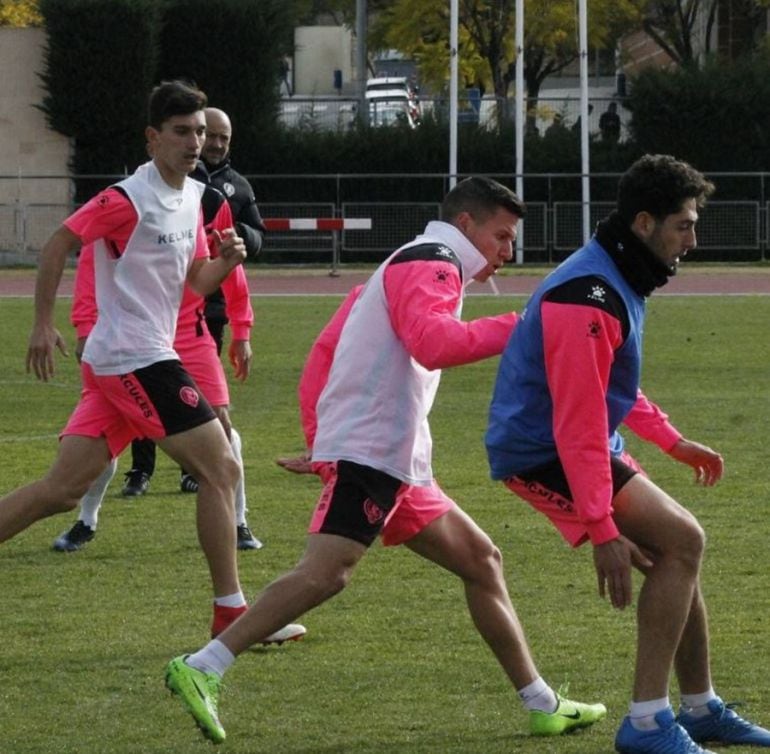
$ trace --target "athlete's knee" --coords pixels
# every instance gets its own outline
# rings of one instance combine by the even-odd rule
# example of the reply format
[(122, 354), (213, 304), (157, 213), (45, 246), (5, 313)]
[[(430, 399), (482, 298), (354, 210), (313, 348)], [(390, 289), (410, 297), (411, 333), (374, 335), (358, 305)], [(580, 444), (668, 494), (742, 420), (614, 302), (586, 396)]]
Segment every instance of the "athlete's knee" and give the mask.
[(228, 486), (235, 488), (240, 478), (242, 472), (241, 465), (232, 452), (228, 452), (226, 455), (226, 459), (223, 463), (223, 472), (226, 477)]
[(353, 570), (341, 566), (337, 568), (328, 568), (320, 570), (298, 567), (297, 571), (301, 576), (304, 587), (313, 596), (315, 604), (319, 604), (333, 597), (343, 591), (349, 583)]
[(200, 483), (208, 484), (219, 489), (234, 489), (240, 477), (240, 466), (229, 446), (224, 446), (220, 455), (207, 457), (200, 470), (196, 475)]
[(296, 566), (295, 572), (301, 576), (306, 588), (316, 596), (318, 601), (324, 601), (343, 591), (349, 583), (358, 560), (356, 558), (343, 556), (339, 557), (331, 556), (327, 558), (312, 557), (304, 557)]
[(46, 515), (53, 515), (69, 512), (77, 508), (83, 496), (88, 491), (90, 484), (84, 481), (70, 480), (59, 481), (55, 478), (50, 476), (41, 480), (38, 490), (38, 499), (42, 500), (44, 504)]
[(705, 532), (697, 520), (693, 517), (686, 527), (686, 534), (684, 538), (683, 547), (685, 554), (692, 563), (699, 565), (702, 559), (705, 550), (706, 542), (706, 537)]
[(699, 569), (705, 549), (706, 541), (705, 532), (695, 517), (688, 513), (678, 521), (675, 535), (672, 539), (675, 543), (670, 554), (686, 566), (695, 571)]
[(502, 555), (499, 549), (487, 536), (475, 539), (466, 557), (463, 578), (467, 581), (472, 581), (486, 583), (500, 580), (503, 574)]
[(77, 509), (83, 496), (84, 495), (76, 495), (78, 496), (69, 497), (65, 499), (59, 500), (55, 513), (66, 513), (71, 512)]
[(349, 584), (352, 573), (348, 570), (340, 570), (333, 573), (328, 574), (322, 579), (318, 580), (316, 585), (318, 593), (322, 594), (324, 601), (342, 592)]

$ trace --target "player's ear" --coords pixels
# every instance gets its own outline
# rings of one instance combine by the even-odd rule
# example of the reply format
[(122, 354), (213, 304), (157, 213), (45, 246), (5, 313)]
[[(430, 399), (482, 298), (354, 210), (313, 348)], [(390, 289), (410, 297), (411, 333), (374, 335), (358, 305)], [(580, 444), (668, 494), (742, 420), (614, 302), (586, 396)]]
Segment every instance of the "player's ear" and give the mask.
[(145, 138), (147, 143), (146, 148), (147, 148), (148, 154), (152, 155), (152, 150), (154, 145), (157, 141), (159, 136), (159, 131), (151, 126), (147, 126), (145, 130)]
[(631, 225), (631, 228), (634, 233), (643, 240), (649, 239), (653, 232), (656, 226), (656, 220), (652, 214), (646, 211), (640, 211), (635, 217)]
[(469, 228), (472, 222), (472, 217), (470, 213), (466, 211), (462, 211), (456, 215), (454, 219), (452, 224), (453, 224), (466, 235)]

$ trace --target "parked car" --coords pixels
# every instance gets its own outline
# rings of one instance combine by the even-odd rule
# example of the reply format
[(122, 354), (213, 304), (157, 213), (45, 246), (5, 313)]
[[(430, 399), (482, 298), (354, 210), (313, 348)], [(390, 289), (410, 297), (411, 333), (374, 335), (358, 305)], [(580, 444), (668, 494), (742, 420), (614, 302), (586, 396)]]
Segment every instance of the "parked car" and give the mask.
[(401, 122), (407, 124), (410, 128), (415, 128), (421, 120), (421, 112), (416, 90), (410, 85), (405, 77), (381, 77), (367, 80), (365, 96), (368, 103), (370, 124), (374, 126), (382, 126), (391, 125)]

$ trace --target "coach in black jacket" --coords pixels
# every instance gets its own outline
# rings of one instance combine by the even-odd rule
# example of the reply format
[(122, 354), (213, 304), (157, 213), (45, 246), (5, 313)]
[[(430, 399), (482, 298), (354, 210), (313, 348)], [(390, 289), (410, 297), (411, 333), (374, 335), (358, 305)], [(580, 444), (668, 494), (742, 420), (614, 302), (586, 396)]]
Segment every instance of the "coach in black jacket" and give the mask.
[(231, 167), (230, 160), (232, 129), (230, 119), (224, 111), (216, 108), (207, 108), (205, 112), (206, 122), (206, 136), (201, 155), (202, 161), (191, 175), (196, 180), (212, 185), (224, 194), (230, 206), (238, 233), (244, 240), (249, 258), (254, 259), (261, 249), (265, 229), (257, 206), (253, 189), (247, 180)]
[[(254, 259), (261, 250), (265, 229), (251, 185), (245, 178), (232, 168), (229, 157), (231, 144), (232, 128), (228, 115), (222, 110), (208, 107), (205, 111), (206, 123), (206, 136), (199, 163), (191, 177), (205, 184), (213, 185), (225, 196), (230, 206), (238, 235), (244, 239), (248, 259)], [(207, 298), (205, 315), (208, 327), (221, 353), (224, 328), (228, 321), (225, 313), (224, 300), (220, 290)]]

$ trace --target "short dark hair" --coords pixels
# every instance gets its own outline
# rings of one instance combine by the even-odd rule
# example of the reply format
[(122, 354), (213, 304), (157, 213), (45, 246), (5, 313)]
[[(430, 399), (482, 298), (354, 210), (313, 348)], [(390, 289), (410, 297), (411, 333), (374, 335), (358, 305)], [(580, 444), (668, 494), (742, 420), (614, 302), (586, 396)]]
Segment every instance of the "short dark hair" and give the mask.
[(162, 82), (151, 91), (148, 104), (148, 124), (155, 129), (160, 130), (164, 122), (175, 115), (188, 115), (204, 109), (207, 105), (207, 96), (193, 84), (182, 80), (172, 80)]
[(457, 183), (449, 192), (444, 199), (441, 208), (441, 219), (451, 223), (461, 212), (468, 212), (476, 221), (480, 220), (502, 208), (521, 218), (526, 215), (526, 205), (511, 189), (489, 178), (481, 176), (473, 176), (465, 179)]
[(670, 155), (657, 154), (653, 155), (648, 154), (638, 159), (623, 175), (618, 184), (617, 211), (627, 223), (631, 224), (638, 213), (646, 211), (658, 220), (680, 211), (685, 201), (694, 198), (698, 207), (702, 207), (716, 187), (702, 174), (686, 162), (677, 159)]

